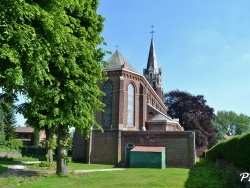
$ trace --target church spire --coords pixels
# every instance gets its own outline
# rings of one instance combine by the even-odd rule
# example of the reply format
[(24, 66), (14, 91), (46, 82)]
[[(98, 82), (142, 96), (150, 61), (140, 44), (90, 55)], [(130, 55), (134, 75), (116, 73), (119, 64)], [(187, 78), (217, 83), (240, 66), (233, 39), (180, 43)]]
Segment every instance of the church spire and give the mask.
[(149, 33), (152, 33), (152, 35), (150, 47), (148, 58), (147, 65), (146, 69), (143, 70), (143, 74), (149, 83), (161, 99), (163, 99), (162, 81), (162, 75), (161, 77), (162, 72), (161, 68), (158, 68), (158, 65), (155, 51), (153, 37), (154, 30), (152, 25), (152, 31)]
[(158, 73), (158, 67), (156, 55), (154, 46), (153, 37), (151, 38), (151, 42), (148, 58), (147, 67), (145, 71), (147, 71), (144, 73), (148, 74), (147, 73), (151, 72), (155, 74), (156, 73)]

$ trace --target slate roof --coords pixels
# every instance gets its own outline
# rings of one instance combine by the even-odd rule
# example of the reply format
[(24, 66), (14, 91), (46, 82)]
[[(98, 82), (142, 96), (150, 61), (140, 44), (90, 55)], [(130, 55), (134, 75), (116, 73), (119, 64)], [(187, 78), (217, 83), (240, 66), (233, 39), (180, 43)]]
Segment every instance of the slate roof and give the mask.
[(15, 130), (15, 132), (20, 133), (33, 133), (34, 129), (35, 128), (29, 127), (16, 127)]
[[(128, 62), (118, 50), (116, 50), (115, 53), (113, 53), (111, 57), (106, 61), (107, 65), (104, 69), (104, 70), (115, 69), (119, 69), (123, 68), (133, 72), (134, 72), (138, 73), (137, 72), (129, 62), (128, 64)], [(125, 67), (124, 65), (125, 62)]]
[(148, 120), (162, 120), (173, 121), (172, 118), (167, 115), (162, 113), (162, 112), (158, 110), (150, 104), (148, 102), (147, 105), (149, 111), (153, 111), (157, 113), (153, 113), (157, 115), (155, 115)]
[(171, 121), (171, 119), (161, 114), (157, 114), (150, 119), (151, 120), (164, 120)]

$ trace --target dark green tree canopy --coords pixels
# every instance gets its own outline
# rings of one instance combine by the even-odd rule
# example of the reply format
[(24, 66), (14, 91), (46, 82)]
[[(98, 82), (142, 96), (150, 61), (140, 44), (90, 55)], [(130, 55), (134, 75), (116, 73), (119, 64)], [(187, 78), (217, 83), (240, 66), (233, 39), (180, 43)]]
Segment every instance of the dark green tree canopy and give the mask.
[(168, 106), (168, 115), (174, 118), (178, 118), (180, 123), (184, 128), (184, 130), (191, 130), (195, 131), (196, 145), (197, 147), (201, 147), (206, 146), (210, 147), (216, 142), (215, 135), (216, 130), (215, 129), (211, 122), (214, 117), (215, 117), (214, 113), (214, 109), (210, 107), (206, 104), (206, 101), (202, 95), (198, 95), (196, 96), (184, 91), (175, 90), (165, 94), (165, 105)]

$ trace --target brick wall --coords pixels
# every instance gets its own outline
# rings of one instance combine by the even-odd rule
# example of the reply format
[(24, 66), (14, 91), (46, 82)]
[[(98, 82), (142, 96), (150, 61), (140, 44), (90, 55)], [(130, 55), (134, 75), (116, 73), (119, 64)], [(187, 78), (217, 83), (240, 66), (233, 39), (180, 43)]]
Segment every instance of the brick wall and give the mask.
[(75, 131), (74, 133), (73, 140), (73, 146), (72, 155), (72, 159), (75, 161), (87, 162), (87, 146), (88, 140), (87, 140), (85, 135), (81, 135), (79, 132)]
[(147, 130), (151, 131), (149, 130), (153, 130), (157, 131), (155, 130), (160, 131), (166, 131), (167, 123), (147, 123), (146, 128), (147, 126)]
[[(147, 117), (147, 102), (162, 112), (166, 114), (167, 108), (164, 104), (160, 98), (142, 75), (128, 71), (123, 69), (121, 70), (107, 71), (108, 79), (107, 81), (111, 82), (113, 86), (112, 109), (112, 129), (129, 130), (141, 130), (145, 126), (145, 122), (148, 118)], [(134, 121), (134, 126), (127, 126), (127, 105), (128, 107), (127, 96), (128, 86), (131, 82), (134, 86), (135, 90), (135, 102), (134, 117), (135, 123)], [(98, 123), (102, 125), (102, 117), (103, 113), (99, 111), (95, 116)], [(103, 82), (99, 86), (100, 89), (103, 90)]]
[(91, 163), (99, 163), (112, 164), (116, 164), (118, 161), (118, 131), (106, 130), (108, 131), (104, 131), (103, 133), (99, 131), (93, 131), (92, 134), (92, 140), (90, 156)]
[(122, 145), (121, 148), (121, 154), (122, 156), (121, 163), (125, 165), (127, 160), (125, 159), (126, 153), (126, 145), (132, 144), (138, 146), (162, 146), (166, 148), (166, 167), (170, 166), (185, 167), (192, 167), (195, 162), (195, 149), (194, 145), (195, 141), (194, 136), (194, 132), (189, 132), (185, 131), (185, 132), (180, 131), (168, 132), (142, 131), (135, 132), (129, 131), (123, 131), (121, 134)]

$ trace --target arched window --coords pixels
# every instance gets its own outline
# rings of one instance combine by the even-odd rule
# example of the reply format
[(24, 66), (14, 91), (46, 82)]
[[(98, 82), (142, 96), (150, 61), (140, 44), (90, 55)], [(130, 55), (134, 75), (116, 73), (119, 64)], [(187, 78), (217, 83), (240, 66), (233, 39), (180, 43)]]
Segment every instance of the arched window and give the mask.
[(106, 105), (104, 109), (102, 122), (102, 126), (105, 127), (111, 127), (112, 121), (112, 98), (113, 86), (111, 82), (105, 82), (103, 92), (104, 90), (105, 96), (103, 98), (103, 103)]
[(153, 77), (153, 73), (151, 71), (149, 74), (150, 79), (151, 78)]
[(134, 126), (134, 109), (135, 105), (134, 101), (135, 93), (134, 85), (130, 83), (128, 86), (128, 101), (127, 116), (127, 125)]

